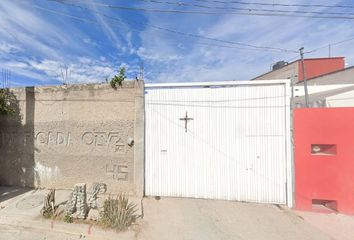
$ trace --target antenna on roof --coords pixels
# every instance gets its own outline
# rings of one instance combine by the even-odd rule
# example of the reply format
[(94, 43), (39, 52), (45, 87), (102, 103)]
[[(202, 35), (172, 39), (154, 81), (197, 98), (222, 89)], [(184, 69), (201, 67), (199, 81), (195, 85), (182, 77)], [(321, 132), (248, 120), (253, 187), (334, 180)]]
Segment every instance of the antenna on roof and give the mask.
[(10, 88), (11, 76), (11, 71), (10, 71), (7, 69), (2, 69), (2, 87), (5, 88)]
[(67, 85), (70, 84), (71, 80), (71, 72), (67, 65), (65, 64), (66, 65), (62, 66), (60, 70), (61, 70), (61, 76), (63, 85)]
[(144, 78), (144, 64), (142, 63), (140, 67), (139, 74), (137, 78), (137, 80), (142, 80), (143, 82)]

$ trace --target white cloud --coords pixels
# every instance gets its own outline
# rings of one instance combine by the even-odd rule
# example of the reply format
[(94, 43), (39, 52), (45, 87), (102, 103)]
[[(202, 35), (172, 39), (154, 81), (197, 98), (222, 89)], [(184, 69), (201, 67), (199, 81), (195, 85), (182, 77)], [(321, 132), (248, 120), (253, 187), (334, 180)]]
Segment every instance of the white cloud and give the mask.
[[(235, 45), (195, 38), (155, 29), (150, 25), (155, 25), (187, 33), (198, 34), (208, 37), (262, 46), (277, 47), (296, 50), (302, 46), (307, 50), (352, 37), (354, 33), (352, 21), (286, 17), (267, 17), (224, 15), (220, 16), (180, 15), (149, 13), (142, 16), (134, 12), (128, 17), (133, 19), (137, 17), (142, 24), (137, 23), (135, 27), (144, 30), (138, 34), (126, 25), (113, 26), (113, 20), (101, 16), (97, 11), (124, 19), (122, 12), (94, 6), (94, 0), (88, 1), (87, 5), (93, 12), (58, 3), (47, 3), (52, 9), (95, 20), (98, 24), (90, 25), (33, 8), (30, 1), (4, 1), (0, 2), (0, 64), (17, 74), (45, 82), (51, 79), (61, 80), (63, 70), (69, 69), (71, 82), (98, 82), (116, 73), (121, 66), (127, 66), (127, 74), (133, 77), (139, 70), (140, 64), (144, 63), (147, 79), (151, 81), (211, 81), (248, 79), (269, 70), (269, 66), (276, 61), (289, 59), (297, 55), (293, 53), (236, 49), (246, 46)], [(345, 55), (349, 64), (354, 64), (354, 54), (353, 41), (332, 47), (332, 55)], [(307, 57), (320, 57), (327, 56), (328, 49), (323, 48)], [(340, 0), (325, 0), (320, 3), (333, 5), (340, 2)], [(235, 48), (213, 47), (204, 44), (215, 44), (231, 46)], [(287, 3), (309, 3), (305, 0), (288, 0)], [(151, 24), (144, 28), (144, 22)], [(37, 0), (31, 3), (38, 4)]]
[(111, 76), (115, 71), (113, 66), (106, 62), (98, 61), (86, 57), (82, 57), (76, 62), (64, 64), (60, 62), (45, 59), (45, 60), (38, 62), (31, 62), (31, 66), (34, 70), (43, 72), (49, 77), (54, 78), (59, 81), (63, 81), (71, 83), (100, 82), (104, 82), (105, 78)]
[(89, 45), (91, 45), (95, 47), (99, 46), (98, 45), (97, 42), (96, 42), (90, 38), (89, 37), (85, 37), (81, 40), (83, 40), (83, 42)]
[[(141, 47), (136, 51), (137, 55), (146, 60), (152, 61), (155, 62), (174, 61), (182, 58), (181, 57), (180, 55), (179, 57), (177, 53), (170, 53), (167, 51), (165, 51), (165, 52), (160, 49), (160, 51), (155, 51), (157, 50), (151, 51), (153, 50), (147, 50), (146, 48), (142, 47)], [(165, 50), (167, 49), (162, 49)]]
[(23, 50), (22, 49), (21, 47), (14, 44), (4, 42), (0, 42), (0, 51), (2, 54), (7, 53), (15, 53)]
[[(147, 72), (147, 78), (152, 81), (168, 81), (172, 82), (183, 81), (209, 81), (232, 80), (246, 80), (254, 77), (269, 70), (270, 64), (280, 60), (287, 60), (297, 55), (297, 53), (266, 51), (244, 50), (233, 48), (225, 48), (199, 45), (203, 43), (225, 45), (236, 47), (247, 48), (247, 47), (194, 38), (183, 37), (176, 34), (164, 33), (149, 27), (140, 35), (143, 44), (136, 53), (143, 59), (146, 66), (152, 70)], [(284, 17), (266, 17), (230, 15), (219, 17), (181, 15), (169, 19), (164, 16), (158, 17), (154, 14), (146, 14), (149, 23), (153, 25), (159, 25), (166, 28), (175, 29), (182, 32), (188, 32), (202, 35), (208, 37), (261, 46), (277, 47), (296, 51), (303, 46), (308, 50), (354, 36), (354, 28), (352, 28), (352, 21), (306, 18)], [(335, 45), (332, 50), (337, 55), (343, 55), (347, 57), (347, 62), (354, 63), (354, 48), (347, 48), (344, 43), (337, 49)], [(327, 49), (323, 49), (315, 53), (306, 55), (308, 57), (327, 57)], [(286, 3), (309, 4), (304, 0), (293, 0)], [(323, 4), (333, 5), (342, 2), (339, 0), (332, 1), (327, 0)], [(159, 41), (151, 41), (152, 36)], [(297, 8), (290, 8), (296, 11)]]
[[(106, 77), (112, 76), (115, 70), (115, 63), (111, 62), (105, 57), (97, 54), (98, 43), (83, 33), (77, 26), (75, 21), (46, 12), (44, 12), (31, 6), (32, 3), (23, 1), (19, 2), (7, 1), (0, 1), (0, 62), (1, 66), (8, 69), (17, 76), (29, 78), (46, 83), (55, 80), (62, 81), (63, 75), (67, 70), (70, 74), (68, 77), (71, 83), (98, 82), (104, 81)], [(118, 38), (112, 29), (108, 25), (103, 30), (119, 44)], [(55, 3), (58, 8), (58, 12), (63, 12), (62, 5)], [(102, 18), (101, 20), (102, 26), (106, 25)], [(47, 9), (54, 9), (52, 6)]]
[[(64, 63), (56, 60), (44, 59), (39, 61), (27, 58), (22, 58), (22, 61), (0, 62), (3, 67), (9, 68), (14, 73), (19, 76), (22, 76), (38, 80), (43, 82), (47, 82), (55, 80), (72, 84), (76, 83), (97, 82), (102, 82), (116, 74), (119, 68), (117, 68), (107, 61), (96, 60), (85, 57), (81, 57), (70, 63)], [(125, 66), (129, 69), (128, 65)]]
[(112, 26), (103, 15), (98, 13), (96, 5), (95, 6), (94, 1), (90, 0), (87, 1), (87, 2), (89, 6), (93, 9), (92, 13), (95, 17), (99, 23), (102, 29), (102, 30), (108, 39), (112, 42), (114, 47), (118, 49), (120, 51), (126, 51), (126, 48), (119, 36), (116, 32), (112, 27)]
[(53, 58), (62, 59), (62, 54), (59, 49), (64, 46), (68, 46), (72, 49), (82, 50), (82, 46), (74, 41), (72, 41), (72, 35), (65, 29), (59, 27), (42, 18), (40, 14), (35, 11), (33, 7), (25, 2), (21, 2), (20, 4), (10, 1), (0, 1), (0, 21), (1, 27), (0, 32), (4, 34), (2, 38), (8, 42), (15, 41), (17, 45), (21, 45), (22, 48), (28, 50), (32, 50), (39, 54)]

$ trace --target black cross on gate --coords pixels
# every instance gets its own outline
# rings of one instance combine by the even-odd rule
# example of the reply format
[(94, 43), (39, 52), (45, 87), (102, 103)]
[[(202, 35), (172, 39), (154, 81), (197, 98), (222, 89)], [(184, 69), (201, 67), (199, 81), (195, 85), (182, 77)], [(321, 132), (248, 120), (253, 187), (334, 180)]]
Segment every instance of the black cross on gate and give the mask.
[(195, 120), (193, 118), (189, 118), (188, 116), (188, 112), (186, 112), (186, 114), (184, 118), (181, 118), (179, 119), (185, 121), (185, 132), (187, 132), (187, 125), (189, 120)]

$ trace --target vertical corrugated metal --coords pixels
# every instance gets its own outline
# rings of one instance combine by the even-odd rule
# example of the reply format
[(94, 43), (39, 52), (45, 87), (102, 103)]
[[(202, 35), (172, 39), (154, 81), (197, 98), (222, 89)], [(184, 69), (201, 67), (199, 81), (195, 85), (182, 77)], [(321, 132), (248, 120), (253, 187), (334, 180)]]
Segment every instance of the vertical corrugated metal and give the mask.
[[(256, 202), (285, 204), (287, 200), (287, 179), (288, 157), (286, 141), (288, 141), (289, 135), (287, 124), (288, 106), (286, 84), (266, 84), (260, 85), (255, 84), (247, 85), (218, 86), (204, 87), (147, 87), (145, 96), (146, 108), (146, 168), (145, 173), (146, 195), (159, 196), (168, 196), (234, 200)], [(185, 133), (185, 122), (179, 119), (184, 117), (186, 112), (194, 120), (188, 121), (188, 129)]]

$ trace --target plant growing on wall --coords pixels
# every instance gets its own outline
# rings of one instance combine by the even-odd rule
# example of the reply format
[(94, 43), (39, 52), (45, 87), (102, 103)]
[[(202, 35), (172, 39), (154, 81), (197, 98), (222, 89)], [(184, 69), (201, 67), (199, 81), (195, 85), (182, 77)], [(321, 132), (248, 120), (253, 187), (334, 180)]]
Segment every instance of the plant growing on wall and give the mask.
[(116, 89), (118, 84), (118, 86), (122, 86), (122, 84), (126, 77), (125, 73), (126, 71), (125, 67), (121, 67), (119, 71), (119, 74), (118, 75), (114, 75), (114, 77), (110, 80), (110, 84), (112, 87), (112, 88)]
[(0, 89), (0, 115), (11, 115), (15, 114), (15, 112), (14, 110), (11, 106), (11, 94), (9, 90), (7, 89)]

